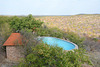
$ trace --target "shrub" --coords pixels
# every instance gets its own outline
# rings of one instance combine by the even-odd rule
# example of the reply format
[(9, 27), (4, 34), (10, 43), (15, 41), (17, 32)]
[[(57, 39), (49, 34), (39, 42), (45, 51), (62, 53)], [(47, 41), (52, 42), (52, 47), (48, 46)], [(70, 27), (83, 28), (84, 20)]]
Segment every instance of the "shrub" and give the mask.
[(59, 38), (63, 38), (63, 32), (57, 28), (52, 28), (49, 30), (50, 36)]
[(36, 31), (37, 36), (49, 36), (48, 29), (46, 28), (47, 29), (40, 27), (42, 28), (37, 28)]
[(84, 54), (86, 52), (82, 49), (76, 50), (74, 52), (72, 51), (65, 52), (62, 48), (56, 46), (52, 46), (45, 44), (42, 43), (41, 45), (38, 45), (33, 48), (32, 47), (32, 52), (28, 55), (27, 56), (23, 61), (24, 62), (22, 62), (17, 66), (20, 67), (81, 67), (81, 63), (82, 64), (86, 63), (91, 64), (91, 63), (88, 58), (89, 57)]
[(64, 38), (67, 38), (72, 42), (76, 44), (80, 47), (81, 47), (84, 40), (84, 38), (81, 38), (76, 34), (72, 32), (67, 32), (65, 36), (64, 34)]
[(46, 28), (40, 27), (42, 28), (37, 29), (36, 34), (39, 36), (48, 36), (60, 38), (63, 38), (63, 32), (60, 30), (56, 28)]
[(97, 56), (93, 57), (95, 56), (90, 56), (90, 60), (91, 60), (94, 66), (95, 67), (100, 67), (100, 58), (98, 57), (97, 59)]
[(0, 50), (2, 47), (2, 50), (5, 50), (5, 46), (4, 49), (2, 46), (3, 44), (7, 39), (10, 35), (12, 31), (10, 28), (10, 25), (8, 23), (4, 22), (5, 23), (0, 23)]
[(11, 28), (12, 28), (14, 32), (18, 32), (23, 29), (27, 29), (31, 31), (33, 31), (37, 28), (41, 27), (41, 26), (43, 22), (39, 21), (41, 20), (36, 20), (31, 16), (33, 15), (29, 15), (26, 17), (18, 17), (16, 16), (12, 17), (11, 21), (10, 22)]
[(86, 38), (83, 42), (84, 48), (88, 51), (100, 51), (100, 43), (96, 41), (91, 39), (92, 38)]
[(22, 42), (25, 56), (26, 57), (30, 52), (31, 54), (32, 50), (31, 48), (36, 46), (37, 44), (38, 46), (39, 41), (36, 40), (37, 36), (32, 34), (32, 32), (27, 32), (27, 30), (21, 30), (20, 32), (22, 36)]

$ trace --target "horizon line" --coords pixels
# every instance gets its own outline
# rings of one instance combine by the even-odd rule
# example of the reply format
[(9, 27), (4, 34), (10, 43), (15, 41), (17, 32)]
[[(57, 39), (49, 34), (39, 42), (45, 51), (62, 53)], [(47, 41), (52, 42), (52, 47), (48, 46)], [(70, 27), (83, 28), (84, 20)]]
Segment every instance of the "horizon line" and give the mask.
[[(99, 15), (99, 13), (92, 14), (88, 14), (82, 13), (80, 14), (68, 15), (33, 15), (32, 13), (32, 16), (68, 16), (81, 15)], [(1, 16), (28, 16), (26, 15), (0, 15)], [(28, 13), (28, 15), (29, 15), (29, 14)]]

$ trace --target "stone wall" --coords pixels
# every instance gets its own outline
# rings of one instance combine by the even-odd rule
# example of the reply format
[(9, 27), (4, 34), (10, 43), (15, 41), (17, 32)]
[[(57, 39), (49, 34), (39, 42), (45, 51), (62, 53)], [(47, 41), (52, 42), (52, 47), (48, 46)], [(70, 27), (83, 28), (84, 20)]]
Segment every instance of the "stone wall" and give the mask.
[(11, 61), (15, 61), (16, 62), (21, 60), (19, 59), (24, 57), (23, 53), (24, 51), (22, 46), (16, 45), (18, 46), (15, 45), (13, 46), (6, 46), (6, 49), (7, 59)]

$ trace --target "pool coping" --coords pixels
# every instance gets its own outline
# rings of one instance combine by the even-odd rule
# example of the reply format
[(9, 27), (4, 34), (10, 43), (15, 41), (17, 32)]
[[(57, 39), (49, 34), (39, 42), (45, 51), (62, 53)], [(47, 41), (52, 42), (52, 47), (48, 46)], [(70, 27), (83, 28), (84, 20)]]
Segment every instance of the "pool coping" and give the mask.
[[(74, 49), (78, 49), (78, 46), (76, 44), (70, 41), (62, 39), (61, 40), (67, 41), (67, 42), (72, 43), (75, 47), (74, 49), (71, 50), (65, 50), (65, 51), (73, 51)], [(39, 37), (46, 37), (46, 36), (39, 36)], [(56, 37), (53, 37), (53, 38), (56, 38)], [(60, 38), (57, 38), (57, 39), (60, 39)], [(48, 36), (47, 37), (48, 37)], [(38, 37), (37, 37), (38, 38)]]

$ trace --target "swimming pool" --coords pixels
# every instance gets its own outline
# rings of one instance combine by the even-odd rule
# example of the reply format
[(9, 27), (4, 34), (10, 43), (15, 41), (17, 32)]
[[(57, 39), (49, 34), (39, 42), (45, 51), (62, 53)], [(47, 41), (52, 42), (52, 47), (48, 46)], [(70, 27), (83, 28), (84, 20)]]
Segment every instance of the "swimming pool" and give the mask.
[(52, 37), (38, 37), (38, 40), (42, 40), (43, 42), (48, 44), (49, 45), (56, 45), (63, 48), (65, 50), (79, 49), (77, 48), (79, 47), (75, 44), (71, 42), (66, 41), (58, 38)]

